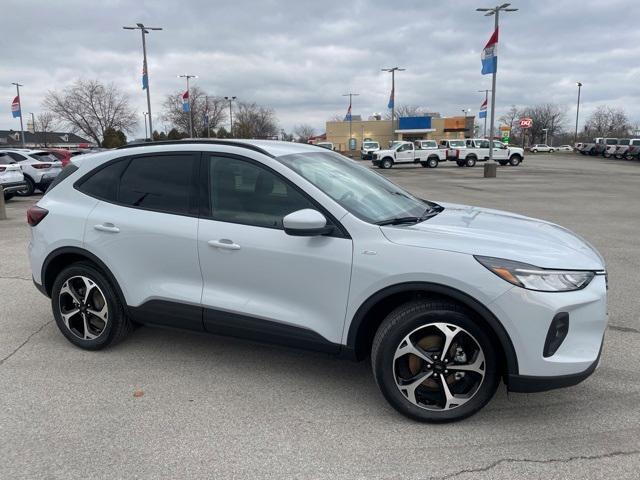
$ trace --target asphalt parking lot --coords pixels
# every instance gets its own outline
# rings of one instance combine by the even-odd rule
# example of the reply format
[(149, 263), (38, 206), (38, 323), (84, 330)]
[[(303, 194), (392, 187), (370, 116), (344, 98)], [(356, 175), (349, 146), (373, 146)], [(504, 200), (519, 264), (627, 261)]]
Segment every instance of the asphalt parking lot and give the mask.
[(320, 355), (211, 336), (142, 327), (115, 348), (93, 353), (77, 349), (62, 337), (52, 320), (49, 302), (32, 285), (26, 252), (29, 232), (23, 217), (32, 199), (15, 199), (7, 203), (9, 219), (0, 223), (0, 478), (243, 478), (564, 479), (638, 479), (640, 466), (640, 304), (637, 295), (640, 278), (640, 163), (562, 154), (528, 155), (521, 167), (498, 167), (498, 179), (482, 179), (482, 167), (460, 168), (451, 163), (431, 170), (413, 166), (398, 166), (383, 173), (423, 198), (504, 209), (557, 222), (581, 234), (601, 251), (609, 264), (610, 318), (601, 365), (591, 378), (572, 388), (531, 395), (509, 394), (501, 386), (494, 400), (476, 416), (454, 425), (429, 425), (414, 423), (395, 413), (378, 392), (367, 363), (350, 363)]

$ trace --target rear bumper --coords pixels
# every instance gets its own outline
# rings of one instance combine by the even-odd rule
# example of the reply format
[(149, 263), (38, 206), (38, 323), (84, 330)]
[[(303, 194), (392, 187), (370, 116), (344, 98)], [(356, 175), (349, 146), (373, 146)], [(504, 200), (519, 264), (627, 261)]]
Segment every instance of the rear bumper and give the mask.
[(515, 375), (511, 374), (506, 376), (505, 382), (509, 391), (524, 393), (528, 393), (541, 392), (561, 388), (577, 385), (590, 376), (595, 370), (599, 363), (602, 350), (602, 343), (596, 360), (584, 371), (578, 373), (549, 377), (541, 376)]
[(22, 182), (14, 182), (10, 183), (2, 184), (3, 192), (6, 193), (14, 193), (25, 188), (27, 186), (25, 181), (20, 181)]

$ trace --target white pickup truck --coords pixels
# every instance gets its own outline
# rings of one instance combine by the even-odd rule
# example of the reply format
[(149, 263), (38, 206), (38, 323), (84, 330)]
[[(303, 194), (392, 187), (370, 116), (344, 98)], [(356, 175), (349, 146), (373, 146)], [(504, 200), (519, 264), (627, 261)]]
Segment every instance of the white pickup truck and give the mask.
[(390, 149), (382, 150), (373, 153), (372, 164), (380, 168), (387, 169), (391, 168), (396, 164), (419, 163), (422, 167), (433, 168), (437, 167), (439, 162), (446, 160), (446, 153), (443, 149), (432, 148), (426, 143), (424, 149), (421, 142), (428, 142), (430, 141), (419, 141), (415, 144), (407, 141), (402, 141), (394, 144)]
[[(485, 161), (489, 159), (489, 154), (490, 144), (488, 139), (465, 139), (465, 148), (457, 150), (456, 159), (458, 166), (474, 167), (477, 161)], [(524, 159), (524, 150), (519, 147), (512, 147), (494, 139), (493, 150), (493, 159), (501, 165), (507, 165), (518, 166)]]

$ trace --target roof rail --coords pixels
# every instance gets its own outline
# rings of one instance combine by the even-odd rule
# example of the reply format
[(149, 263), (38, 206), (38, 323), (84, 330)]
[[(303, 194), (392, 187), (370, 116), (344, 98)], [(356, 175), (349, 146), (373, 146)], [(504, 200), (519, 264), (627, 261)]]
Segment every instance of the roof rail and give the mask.
[(230, 140), (210, 139), (182, 139), (178, 140), (168, 140), (149, 142), (151, 141), (146, 141), (124, 145), (117, 148), (117, 150), (147, 146), (153, 146), (195, 144), (206, 144), (219, 145), (232, 146), (244, 148), (258, 152), (273, 158), (276, 158), (272, 154), (262, 148), (247, 142)]

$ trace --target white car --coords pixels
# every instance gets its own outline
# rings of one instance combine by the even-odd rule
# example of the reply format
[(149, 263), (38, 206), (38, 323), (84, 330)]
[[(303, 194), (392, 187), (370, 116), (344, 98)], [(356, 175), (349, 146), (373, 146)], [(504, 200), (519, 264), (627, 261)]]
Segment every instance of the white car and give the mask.
[(572, 146), (568, 145), (561, 145), (557, 147), (556, 150), (560, 152), (573, 152), (574, 150), (574, 148)]
[(383, 150), (379, 150), (372, 155), (372, 164), (380, 168), (385, 169), (391, 168), (396, 164), (421, 164), (421, 166), (428, 168), (436, 168), (440, 161), (446, 161), (446, 154), (444, 150), (437, 149), (421, 149), (420, 144), (407, 141), (398, 141), (393, 143), (391, 148)]
[[(457, 163), (459, 167), (471, 167), (475, 166), (477, 161), (485, 161), (489, 160), (490, 154), (490, 143), (488, 139), (466, 139), (464, 149), (457, 149), (458, 154)], [(524, 150), (519, 147), (513, 147), (494, 139), (493, 144), (493, 159), (501, 165), (519, 166), (524, 159)]]
[(0, 185), (2, 188), (3, 195), (5, 200), (8, 200), (14, 196), (18, 191), (23, 190), (26, 186), (26, 184), (22, 170), (19, 164), (4, 152), (0, 152)]
[(53, 316), (62, 334), (77, 347), (96, 351), (122, 340), (136, 323), (222, 334), (322, 351), (358, 360), (371, 356), (374, 377), (385, 398), (400, 412), (416, 420), (439, 422), (457, 420), (473, 414), (489, 402), (502, 379), (510, 391), (531, 392), (573, 385), (589, 377), (598, 363), (607, 322), (607, 284), (604, 260), (589, 243), (564, 228), (545, 221), (496, 210), (422, 200), (352, 159), (308, 145), (260, 140), (188, 140), (125, 148), (80, 158), (64, 170), (44, 196), (27, 212), (32, 236), (28, 247), (33, 279), (38, 289), (52, 299)]
[(26, 184), (25, 188), (16, 193), (20, 196), (31, 196), (37, 189), (44, 192), (47, 188), (59, 174), (62, 168), (62, 164), (51, 152), (39, 150), (18, 149), (12, 150), (6, 150), (1, 151), (19, 163), (23, 173)]
[(533, 153), (544, 152), (551, 153), (555, 151), (555, 148), (547, 145), (545, 144), (534, 144), (529, 150)]
[(366, 140), (362, 142), (360, 156), (363, 160), (372, 158), (374, 153), (380, 150), (380, 146), (378, 142), (374, 141)]
[(334, 144), (331, 142), (319, 142), (315, 144), (316, 146), (320, 147), (333, 151), (334, 149)]

